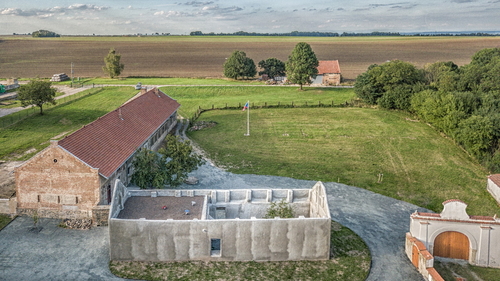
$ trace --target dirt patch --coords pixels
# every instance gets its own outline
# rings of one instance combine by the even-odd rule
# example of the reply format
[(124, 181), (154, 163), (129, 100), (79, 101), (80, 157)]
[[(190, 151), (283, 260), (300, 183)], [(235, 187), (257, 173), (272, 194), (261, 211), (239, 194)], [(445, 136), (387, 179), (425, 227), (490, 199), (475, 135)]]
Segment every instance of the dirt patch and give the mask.
[(14, 168), (24, 162), (20, 161), (13, 161), (11, 162), (0, 162), (0, 198), (3, 198), (7, 199), (11, 197), (15, 192), (15, 185)]

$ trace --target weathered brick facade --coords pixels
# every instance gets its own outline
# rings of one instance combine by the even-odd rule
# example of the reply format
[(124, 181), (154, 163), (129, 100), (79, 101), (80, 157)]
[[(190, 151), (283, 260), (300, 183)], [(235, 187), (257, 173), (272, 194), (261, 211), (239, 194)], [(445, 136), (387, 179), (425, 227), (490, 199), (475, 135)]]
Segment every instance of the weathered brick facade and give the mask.
[(111, 202), (112, 194), (112, 188), (116, 179), (128, 184), (133, 171), (132, 162), (135, 152), (140, 148), (156, 149), (168, 133), (176, 127), (177, 109), (181, 106), (176, 101), (155, 88), (140, 95), (118, 108), (59, 141), (51, 141), (51, 145), (33, 157), (15, 170), (16, 184), (17, 214), (33, 216), (35, 213), (40, 217), (79, 219), (93, 219), (94, 224), (101, 225), (107, 224), (109, 209), (107, 205)]

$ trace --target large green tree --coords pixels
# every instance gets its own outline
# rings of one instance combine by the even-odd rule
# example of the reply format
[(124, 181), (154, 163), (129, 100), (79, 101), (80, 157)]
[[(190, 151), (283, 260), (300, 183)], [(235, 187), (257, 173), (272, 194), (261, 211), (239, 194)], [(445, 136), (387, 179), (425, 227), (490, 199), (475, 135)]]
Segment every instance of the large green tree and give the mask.
[(285, 63), (280, 60), (276, 58), (269, 58), (265, 60), (261, 60), (258, 64), (259, 67), (263, 70), (259, 72), (259, 75), (266, 75), (271, 79), (278, 76), (284, 76), (285, 74)]
[(132, 163), (134, 168), (134, 172), (132, 176), (132, 181), (138, 186), (143, 189), (150, 188), (163, 188), (166, 184), (174, 187), (183, 183), (188, 176), (188, 174), (196, 169), (205, 162), (201, 155), (195, 154), (189, 140), (182, 141), (179, 136), (168, 135), (165, 139), (165, 145), (157, 152), (143, 148), (137, 152)]
[(413, 94), (423, 90), (424, 77), (423, 72), (419, 70), (412, 64), (398, 60), (394, 60), (380, 65), (371, 65), (366, 72), (357, 77), (354, 89), (357, 96), (369, 104), (379, 104), (382, 108), (408, 110), (410, 107), (410, 101)]
[(121, 55), (116, 53), (115, 49), (111, 48), (107, 56), (104, 58), (105, 66), (103, 66), (103, 70), (110, 78), (114, 78), (120, 75), (124, 68), (124, 64), (120, 62), (121, 58)]
[(230, 57), (226, 60), (223, 66), (224, 68), (224, 76), (234, 79), (238, 79), (239, 77), (244, 78), (250, 78), (254, 77), (257, 73), (256, 67), (254, 61), (250, 58), (247, 57), (245, 52), (236, 50), (232, 53)]
[(56, 103), (55, 97), (56, 95), (56, 89), (51, 87), (51, 82), (37, 79), (30, 81), (27, 85), (22, 85), (18, 91), (18, 100), (20, 100), (23, 107), (27, 106), (32, 105), (38, 106), (40, 110), (40, 114), (43, 115), (43, 104), (49, 103), (55, 105)]
[(158, 151), (167, 159), (166, 167), (167, 173), (167, 184), (171, 186), (177, 186), (183, 183), (187, 178), (189, 173), (195, 170), (204, 163), (202, 156), (193, 152), (193, 148), (191, 145), (189, 140), (183, 140), (178, 136), (168, 135), (165, 140), (165, 147)]
[(302, 91), (304, 84), (309, 84), (313, 81), (310, 79), (318, 74), (318, 68), (319, 62), (317, 58), (310, 45), (304, 42), (299, 42), (294, 48), (286, 63), (286, 72), (288, 81), (294, 84), (299, 84)]

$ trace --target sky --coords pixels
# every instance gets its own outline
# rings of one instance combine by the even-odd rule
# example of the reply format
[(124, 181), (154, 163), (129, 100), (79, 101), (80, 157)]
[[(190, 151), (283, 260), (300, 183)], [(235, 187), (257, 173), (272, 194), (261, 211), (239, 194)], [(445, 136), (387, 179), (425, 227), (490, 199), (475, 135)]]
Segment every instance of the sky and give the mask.
[(35, 1), (31, 0), (0, 0), (0, 34), (23, 34), (42, 29), (48, 30), (64, 35), (111, 35), (165, 33), (186, 35), (193, 31), (228, 33), (240, 31), (266, 33), (279, 33), (297, 31), (346, 32), (367, 32), (380, 31), (384, 32), (487, 31), (500, 31), (500, 0), (421, 0), (417, 1), (351, 0), (295, 0), (255, 1), (243, 0), (239, 1), (219, 0), (194, 1), (184, 0), (173, 1), (163, 0), (144, 0), (140, 1), (122, 0), (76, 0), (72, 1), (56, 0)]

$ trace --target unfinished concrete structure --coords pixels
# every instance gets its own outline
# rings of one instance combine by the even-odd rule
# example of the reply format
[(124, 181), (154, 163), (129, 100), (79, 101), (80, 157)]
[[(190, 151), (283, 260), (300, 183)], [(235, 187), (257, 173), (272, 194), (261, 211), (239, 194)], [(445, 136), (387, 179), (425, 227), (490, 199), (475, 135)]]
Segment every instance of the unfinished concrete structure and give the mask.
[(434, 256), (467, 260), (471, 264), (479, 266), (500, 268), (500, 218), (485, 216), (469, 216), (466, 211), (467, 204), (457, 199), (443, 202), (444, 208), (440, 214), (432, 213), (416, 212), (411, 215), (410, 231), (406, 236), (406, 252), (408, 257), (427, 280), (437, 280), (436, 278), (432, 279)]
[[(320, 182), (310, 189), (227, 190), (130, 190), (117, 181), (109, 218), (110, 252), (110, 260), (161, 261), (210, 260), (223, 261), (251, 261), (320, 260), (329, 259), (331, 219), (324, 185)], [(271, 203), (281, 200), (288, 202), (295, 212), (295, 218), (286, 218), (262, 219)]]
[(143, 91), (137, 96), (120, 107), (78, 130), (59, 141), (52, 141), (50, 146), (40, 152), (17, 168), (15, 172), (17, 204), (17, 213), (30, 215), (37, 211), (39, 217), (66, 218), (92, 218), (99, 224), (106, 224), (112, 195), (112, 186), (115, 180), (119, 179), (123, 182), (128, 183), (133, 172), (131, 164), (135, 152), (141, 147), (156, 149), (165, 137), (175, 126), (177, 122), (177, 110), (181, 105), (176, 101), (157, 89), (153, 89), (149, 91)]

